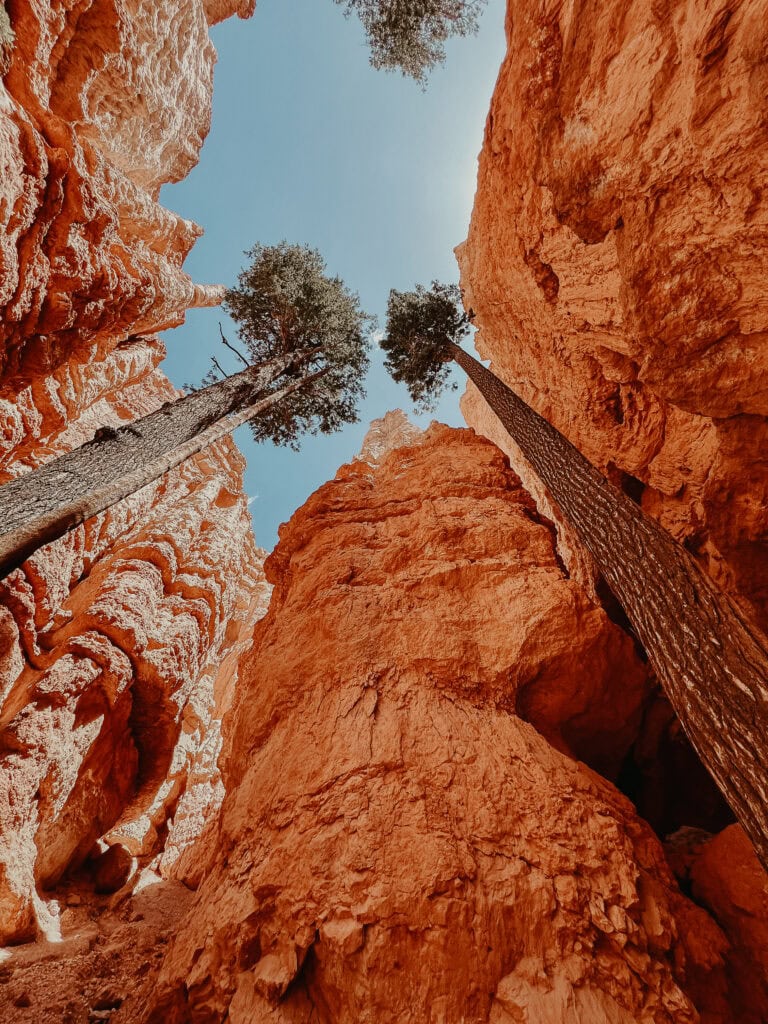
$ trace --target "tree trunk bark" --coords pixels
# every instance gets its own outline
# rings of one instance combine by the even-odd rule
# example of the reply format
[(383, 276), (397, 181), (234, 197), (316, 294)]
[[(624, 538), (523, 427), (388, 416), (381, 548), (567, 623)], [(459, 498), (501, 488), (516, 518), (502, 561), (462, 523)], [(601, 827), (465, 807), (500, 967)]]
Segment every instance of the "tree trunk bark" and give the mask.
[(565, 518), (575, 527), (629, 618), (689, 738), (749, 836), (764, 867), (768, 868), (768, 642), (731, 599), (721, 592), (688, 553), (630, 499), (610, 483), (561, 433), (534, 411), (490, 371), (456, 345), (451, 345), (451, 356), (465, 370), (553, 496)]
[(32, 553), (94, 515), (145, 486), (289, 394), (326, 374), (326, 369), (310, 374), (265, 397), (263, 390), (289, 366), (297, 363), (297, 357), (291, 354), (254, 366), (176, 401), (167, 403), (155, 412), (119, 428), (102, 428), (93, 440), (39, 468), (0, 487), (0, 580), (24, 562)]

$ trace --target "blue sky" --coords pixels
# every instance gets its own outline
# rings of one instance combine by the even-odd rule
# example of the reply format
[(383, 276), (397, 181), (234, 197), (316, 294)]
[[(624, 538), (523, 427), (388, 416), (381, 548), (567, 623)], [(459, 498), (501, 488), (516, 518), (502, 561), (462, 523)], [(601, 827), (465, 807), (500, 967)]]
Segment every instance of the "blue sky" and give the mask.
[[(466, 237), (476, 180), (476, 162), (491, 94), (504, 51), (504, 0), (489, 0), (477, 37), (451, 41), (445, 66), (432, 73), (426, 92), (402, 76), (372, 70), (359, 21), (346, 18), (333, 0), (260, 0), (251, 20), (230, 19), (211, 30), (220, 57), (215, 76), (212, 128), (196, 169), (182, 182), (162, 189), (162, 203), (203, 226), (205, 232), (184, 266), (198, 282), (232, 284), (244, 261), (243, 251), (255, 243), (302, 242), (321, 250), (329, 269), (360, 295), (362, 307), (383, 321), (389, 289), (459, 278), (452, 248)], [(277, 542), (277, 526), (359, 449), (370, 420), (400, 406), (425, 426), (432, 417), (415, 417), (406, 390), (390, 380), (375, 349), (360, 422), (331, 437), (306, 438), (299, 453), (253, 442), (246, 427), (234, 435), (248, 462), (245, 481), (258, 543), (269, 549)], [(191, 310), (184, 326), (163, 335), (169, 352), (163, 367), (176, 385), (201, 380), (213, 351), (228, 371), (237, 369), (217, 339), (219, 319), (232, 341), (236, 331), (220, 310)], [(433, 418), (459, 425), (458, 392), (447, 392)]]

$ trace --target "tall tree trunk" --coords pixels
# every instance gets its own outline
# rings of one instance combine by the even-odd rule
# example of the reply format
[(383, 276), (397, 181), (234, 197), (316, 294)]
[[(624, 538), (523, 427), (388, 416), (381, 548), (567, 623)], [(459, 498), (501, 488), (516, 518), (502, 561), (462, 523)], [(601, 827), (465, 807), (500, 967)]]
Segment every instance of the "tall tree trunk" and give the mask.
[(310, 374), (265, 397), (264, 391), (284, 370), (302, 360), (291, 354), (257, 365), (163, 406), (159, 410), (119, 428), (101, 428), (93, 440), (39, 468), (0, 487), (0, 580), (40, 547), (60, 537), (75, 526), (155, 480), (174, 467), (299, 388), (326, 374), (326, 369)]
[(632, 501), (609, 482), (562, 434), (535, 412), (490, 371), (456, 345), (451, 345), (451, 354), (475, 384), (557, 502), (565, 519), (574, 526), (629, 618), (691, 742), (750, 837), (762, 864), (768, 869), (768, 642), (731, 599), (722, 593), (686, 551)]

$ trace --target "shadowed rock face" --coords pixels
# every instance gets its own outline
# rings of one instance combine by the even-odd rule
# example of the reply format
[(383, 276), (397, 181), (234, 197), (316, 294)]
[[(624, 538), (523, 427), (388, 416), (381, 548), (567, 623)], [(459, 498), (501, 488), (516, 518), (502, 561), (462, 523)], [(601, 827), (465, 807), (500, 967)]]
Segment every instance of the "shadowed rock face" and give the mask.
[(682, 829), (671, 838), (667, 846), (668, 859), (684, 888), (717, 919), (732, 946), (725, 956), (726, 968), (732, 979), (733, 1007), (738, 1019), (746, 1024), (760, 1024), (768, 1018), (768, 886), (766, 876), (744, 831), (737, 825), (732, 825), (715, 836), (698, 829)]
[[(0, 586), (0, 942), (29, 939), (41, 928), (55, 934), (59, 910), (45, 892), (87, 857), (97, 839), (120, 843), (142, 863), (161, 855), (163, 872), (185, 876), (183, 853), (223, 794), (217, 763), (221, 715), (232, 698), (237, 659), (268, 596), (242, 490), (242, 460), (230, 443), (218, 445), (41, 551)], [(181, 179), (195, 163), (209, 124), (214, 54), (207, 23), (253, 7), (247, 3), (170, 2), (159, 5), (106, 0), (81, 3), (6, 3), (14, 36), (0, 93), (0, 483), (88, 440), (98, 427), (120, 424), (154, 410), (178, 394), (158, 369), (165, 350), (152, 331), (183, 321), (186, 307), (215, 300), (219, 292), (194, 285), (181, 266), (200, 231), (156, 202), (161, 184)]]
[[(768, 204), (763, 187), (768, 166), (765, 96), (768, 40), (764, 6), (759, 0), (636, 5), (622, 1), (541, 4), (525, 1), (511, 5), (507, 26), (509, 49), (495, 91), (480, 160), (477, 195), (468, 239), (458, 250), (465, 300), (480, 328), (478, 346), (495, 371), (692, 550), (725, 588), (745, 599), (764, 626), (768, 621), (767, 556), (768, 307), (764, 285), (768, 268)], [(468, 422), (501, 444), (544, 509), (548, 499), (472, 388), (463, 401)], [(561, 549), (574, 574), (587, 581), (591, 570), (579, 543), (562, 527)]]
[(434, 425), (420, 441), (384, 454), (378, 429), (372, 460), (346, 465), (293, 516), (265, 568), (275, 588), (268, 614), (258, 625), (227, 731), (224, 766), (227, 789), (210, 864), (194, 907), (170, 949), (141, 1020), (320, 1021), (523, 1021), (668, 1022), (705, 1021), (731, 1022), (721, 955), (728, 943), (709, 916), (680, 896), (656, 838), (614, 787), (564, 752), (578, 741), (582, 757), (605, 750), (612, 721), (614, 755), (644, 693), (644, 672), (627, 637), (562, 573), (552, 536), (498, 450), (472, 432)]

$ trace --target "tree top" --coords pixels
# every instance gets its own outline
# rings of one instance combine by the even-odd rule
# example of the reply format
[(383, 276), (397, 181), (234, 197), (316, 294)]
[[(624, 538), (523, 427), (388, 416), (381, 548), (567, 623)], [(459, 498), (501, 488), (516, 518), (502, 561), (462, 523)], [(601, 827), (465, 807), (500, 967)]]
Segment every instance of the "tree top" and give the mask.
[(286, 371), (280, 385), (322, 369), (328, 372), (306, 388), (299, 389), (250, 424), (255, 438), (299, 448), (299, 437), (305, 433), (330, 433), (357, 419), (357, 403), (365, 394), (363, 383), (369, 364), (370, 333), (375, 320), (361, 309), (358, 295), (347, 288), (339, 277), (328, 275), (322, 255), (308, 246), (283, 241), (273, 246), (257, 244), (245, 253), (250, 261), (239, 274), (237, 286), (227, 290), (223, 305), (237, 325), (238, 335), (249, 362), (260, 364), (281, 354), (301, 357)]
[(461, 294), (458, 286), (433, 281), (429, 288), (418, 284), (413, 291), (401, 292), (391, 289), (387, 309), (386, 333), (380, 345), (386, 354), (385, 366), (395, 380), (406, 385), (415, 404), (422, 409), (432, 409), (441, 392), (447, 387), (451, 370), (449, 343), (458, 344), (469, 331), (469, 320), (461, 307)]
[(398, 70), (424, 84), (429, 72), (445, 60), (445, 43), (451, 36), (465, 36), (477, 33), (479, 15), (487, 0), (334, 0), (338, 4), (344, 7), (346, 15), (357, 14), (363, 25), (371, 51), (371, 65), (378, 69)]

